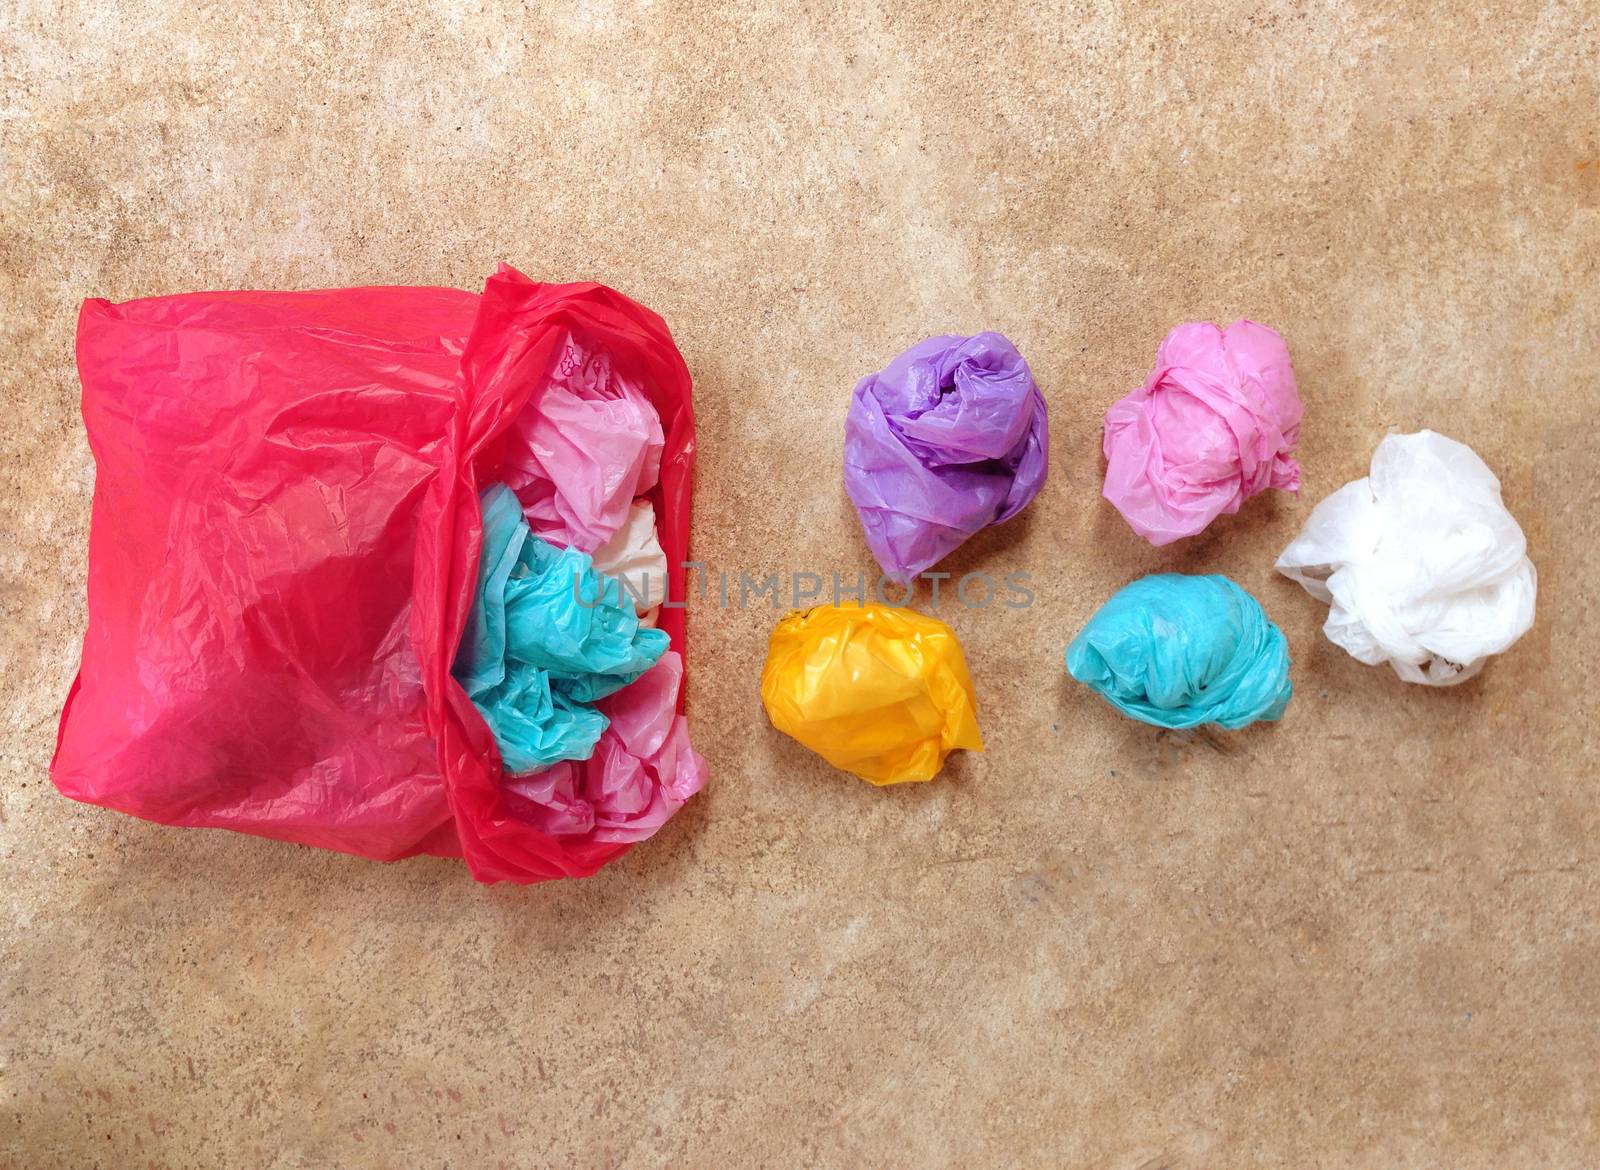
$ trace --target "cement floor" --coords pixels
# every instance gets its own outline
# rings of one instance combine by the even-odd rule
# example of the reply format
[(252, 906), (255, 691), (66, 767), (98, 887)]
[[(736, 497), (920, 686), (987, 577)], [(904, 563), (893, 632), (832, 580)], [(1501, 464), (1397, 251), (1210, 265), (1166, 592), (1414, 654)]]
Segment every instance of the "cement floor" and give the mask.
[[(1594, 4), (1479, 3), (1421, 20), (1382, 5), (1192, 4), (1139, 12), (1117, 6), (563, 3), (506, 13), (470, 4), (59, 5), (26, 1), (0, 16), (5, 182), (0, 191), (0, 533), (0, 1042), (0, 1162), (18, 1166), (581, 1166), (1590, 1167), (1600, 1164), (1600, 807), (1595, 796), (1600, 477), (1600, 16)], [(1002, 329), (1030, 360), (1052, 408), (1052, 479), (1024, 518), (970, 543), (946, 568), (1030, 571), (1038, 600), (1030, 610), (940, 608), (966, 643), (989, 747), (930, 784), (880, 792), (832, 770), (765, 726), (755, 687), (773, 610), (692, 610), (690, 714), (711, 786), (654, 840), (587, 882), (482, 889), (453, 861), (381, 864), (224, 833), (172, 830), (62, 800), (46, 778), (56, 719), (79, 652), (92, 467), (77, 413), (72, 334), (78, 301), (205, 289), (435, 282), (474, 288), (502, 257), (543, 279), (603, 279), (662, 312), (694, 371), (701, 432), (694, 545), (713, 569), (856, 571), (871, 563), (838, 482), (842, 419), (854, 379), (929, 332)], [(1541, 574), (1536, 629), (1476, 682), (1444, 692), (1407, 687), (1325, 642), (1321, 608), (1269, 568), (1316, 500), (1359, 474), (1383, 433), (1426, 426), (1471, 443), (1499, 473)], [(1100, 413), (1142, 378), (1171, 324), (1242, 316), (1287, 336), (1306, 403), (1303, 497), (1263, 498), (1181, 547), (1152, 551), (1098, 498)], [(1227, 572), (1256, 594), (1290, 638), (1297, 696), (1280, 726), (1233, 735), (1166, 735), (1123, 720), (1061, 675), (1061, 648), (1099, 602), (1132, 576), (1161, 569)]]

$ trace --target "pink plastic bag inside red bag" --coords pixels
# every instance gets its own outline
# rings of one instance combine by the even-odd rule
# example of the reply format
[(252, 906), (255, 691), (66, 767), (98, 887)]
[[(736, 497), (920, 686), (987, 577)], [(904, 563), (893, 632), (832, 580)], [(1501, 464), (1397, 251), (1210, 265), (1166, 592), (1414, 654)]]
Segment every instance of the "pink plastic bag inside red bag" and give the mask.
[[(83, 306), (77, 344), (85, 423), (97, 466), (89, 556), (89, 619), (81, 666), (62, 717), (51, 778), (65, 795), (168, 824), (225, 828), (388, 860), (422, 853), (463, 857), (478, 880), (526, 882), (591, 874), (630, 846), (539, 832), (508, 799), (491, 733), (449, 671), (473, 597), (481, 528), (477, 490), (515, 460), (513, 421), (544, 384), (569, 335), (606, 352), (647, 394), (665, 433), (659, 482), (649, 491), (669, 569), (669, 596), (681, 600), (688, 542), (694, 433), (690, 376), (660, 317), (600, 284), (540, 285), (504, 265), (479, 295), (451, 289), (390, 287), (297, 293), (206, 293)], [(683, 609), (666, 607), (659, 623), (684, 655)]]

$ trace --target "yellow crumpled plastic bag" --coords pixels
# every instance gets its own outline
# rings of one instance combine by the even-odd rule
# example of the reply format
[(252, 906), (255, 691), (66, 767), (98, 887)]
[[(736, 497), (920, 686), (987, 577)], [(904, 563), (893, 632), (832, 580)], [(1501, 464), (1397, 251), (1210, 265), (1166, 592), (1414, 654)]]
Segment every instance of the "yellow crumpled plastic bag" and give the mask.
[(788, 614), (773, 631), (761, 682), (762, 703), (773, 725), (834, 765), (878, 785), (933, 779), (953, 749), (983, 750), (973, 690), (961, 646), (949, 627), (936, 619), (902, 608), (872, 604), (820, 606)]

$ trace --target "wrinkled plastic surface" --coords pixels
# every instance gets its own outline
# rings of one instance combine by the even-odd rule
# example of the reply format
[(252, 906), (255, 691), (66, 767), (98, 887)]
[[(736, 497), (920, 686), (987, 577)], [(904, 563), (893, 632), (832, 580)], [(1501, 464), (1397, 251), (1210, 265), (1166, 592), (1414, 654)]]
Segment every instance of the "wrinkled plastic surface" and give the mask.
[(1251, 595), (1223, 575), (1160, 574), (1144, 577), (1119, 590), (1090, 620), (1066, 650), (1067, 671), (1128, 716), (1162, 728), (1187, 728), (1211, 723), (1235, 730), (1257, 721), (1280, 719), (1292, 695), (1286, 639)]
[(640, 679), (596, 704), (607, 724), (592, 755), (585, 761), (564, 761), (533, 775), (505, 778), (504, 787), (517, 817), (552, 837), (580, 839), (603, 845), (626, 845), (651, 836), (706, 782), (706, 763), (689, 745), (686, 719), (674, 707), (682, 692), (683, 664), (677, 652), (669, 651)]
[(656, 486), (665, 440), (659, 418), (636, 377), (614, 363), (610, 354), (579, 336), (569, 335), (541, 396), (539, 410), (523, 412), (511, 425), (515, 441), (509, 446), (501, 475), (521, 499), (534, 532), (563, 545), (572, 545), (592, 554), (626, 525), (634, 499)]
[(1405, 681), (1440, 686), (1461, 682), (1479, 673), (1488, 657), (1509, 649), (1533, 624), (1537, 582), (1523, 532), (1503, 504), (1499, 480), (1468, 446), (1431, 431), (1385, 437), (1372, 457), (1370, 475), (1345, 485), (1316, 506), (1302, 531), (1277, 560), (1276, 568), (1331, 608), (1323, 630), (1330, 640), (1367, 665), (1387, 662)]
[(982, 528), (1009, 520), (1035, 497), (1047, 475), (1048, 425), (1046, 405), (1026, 362), (1006, 338), (990, 331), (970, 337), (942, 336), (927, 339), (898, 356), (883, 371), (865, 376), (855, 388), (847, 419), (844, 458), (844, 484), (861, 520), (868, 545), (887, 577), (904, 584), (932, 566)]
[(593, 704), (633, 682), (657, 662), (669, 647), (666, 633), (642, 626), (616, 580), (596, 572), (589, 556), (574, 548), (560, 548), (531, 534), (518, 499), (507, 485), (495, 484), (482, 494), (483, 537), (478, 589), (453, 672), (488, 723), (507, 772), (524, 775), (563, 760), (588, 760), (608, 721)]
[[(300, 293), (207, 293), (83, 306), (77, 342), (85, 424), (97, 466), (89, 558), (89, 620), (81, 666), (63, 715), (51, 777), (65, 795), (176, 825), (223, 827), (389, 860), (422, 852), (464, 857), (477, 879), (527, 881), (589, 874), (626, 850), (628, 840), (596, 830), (581, 837), (552, 837), (505, 784), (490, 730), (449, 672), (474, 597), (480, 536), (478, 485), (504, 479), (512, 422), (545, 387), (571, 336), (604, 353), (645, 393), (663, 426), (659, 479), (650, 491), (675, 596), (682, 597), (694, 431), (688, 373), (660, 317), (599, 284), (542, 285), (503, 267), (478, 295), (451, 289), (369, 288)], [(595, 756), (626, 734), (642, 755), (667, 752), (678, 712), (621, 720), (615, 704), (647, 683), (680, 694), (683, 610), (663, 608), (660, 623), (675, 650), (635, 685), (599, 704), (611, 720)]]
[(1173, 329), (1159, 347), (1156, 364), (1144, 385), (1114, 404), (1106, 413), (1103, 438), (1107, 467), (1103, 493), (1139, 535), (1158, 547), (1200, 532), (1219, 515), (1237, 513), (1246, 499), (1270, 488), (1299, 491), (1299, 466), (1292, 457), (1303, 412), (1286, 344), (1274, 330), (1243, 319), (1224, 329), (1209, 323), (1189, 323)]
[(933, 779), (952, 750), (983, 751), (973, 690), (961, 647), (950, 627), (935, 619), (906, 609), (871, 604), (822, 606), (789, 614), (773, 629), (761, 682), (762, 701), (772, 725), (840, 768), (877, 785)]

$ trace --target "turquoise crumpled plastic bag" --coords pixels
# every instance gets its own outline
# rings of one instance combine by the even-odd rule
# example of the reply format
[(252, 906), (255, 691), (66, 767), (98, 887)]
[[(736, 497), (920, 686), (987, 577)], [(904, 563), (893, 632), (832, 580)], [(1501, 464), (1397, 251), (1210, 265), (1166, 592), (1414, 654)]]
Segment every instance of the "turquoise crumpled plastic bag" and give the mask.
[(1066, 667), (1073, 678), (1088, 685), (1126, 715), (1155, 726), (1179, 729), (1215, 723), (1232, 731), (1259, 720), (1279, 720), (1292, 695), (1286, 639), (1251, 595), (1222, 575), (1159, 574), (1141, 578), (1122, 588), (1099, 610), (1066, 649)]
[(505, 484), (494, 484), (481, 494), (483, 536), (478, 588), (453, 672), (489, 725), (507, 772), (520, 775), (542, 770), (561, 760), (588, 760), (609, 720), (591, 704), (640, 678), (668, 649), (668, 634), (642, 625), (616, 579), (597, 572), (589, 555), (572, 548), (562, 549), (532, 534), (516, 495)]

